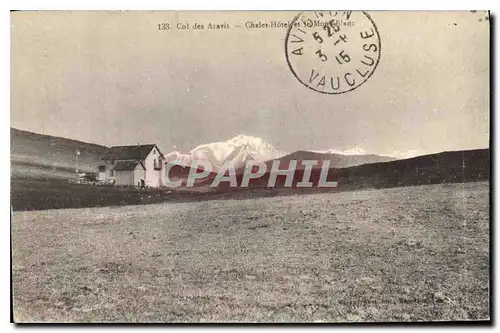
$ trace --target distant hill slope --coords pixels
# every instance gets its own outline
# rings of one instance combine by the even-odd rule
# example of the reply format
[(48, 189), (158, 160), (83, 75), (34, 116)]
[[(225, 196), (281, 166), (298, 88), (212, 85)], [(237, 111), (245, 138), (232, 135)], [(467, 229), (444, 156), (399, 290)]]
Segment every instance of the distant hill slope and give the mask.
[(452, 151), (420, 156), (403, 160), (399, 160), (383, 163), (366, 164), (338, 170), (339, 186), (343, 186), (347, 188), (353, 188), (368, 187), (379, 188), (403, 186), (410, 186), (430, 184), (481, 181), (489, 180), (490, 176), (490, 149), (476, 149), (478, 150)]
[(75, 157), (77, 148), (80, 152), (78, 159), (78, 169), (82, 172), (96, 172), (102, 155), (106, 151), (107, 147), (65, 138), (39, 134), (13, 128), (11, 128), (11, 172), (13, 177), (25, 176), (49, 178), (69, 178), (74, 177), (75, 171)]
[(323, 161), (330, 161), (330, 168), (342, 168), (365, 164), (393, 161), (396, 160), (395, 158), (370, 154), (366, 155), (352, 155), (330, 154), (319, 153), (310, 151), (304, 151), (300, 150), (295, 152), (270, 161), (266, 161), (269, 170), (275, 160), (279, 160), (281, 165), (285, 166), (292, 160), (297, 160), (297, 169), (303, 169), (302, 160), (315, 160), (320, 161), (318, 165), (321, 165)]

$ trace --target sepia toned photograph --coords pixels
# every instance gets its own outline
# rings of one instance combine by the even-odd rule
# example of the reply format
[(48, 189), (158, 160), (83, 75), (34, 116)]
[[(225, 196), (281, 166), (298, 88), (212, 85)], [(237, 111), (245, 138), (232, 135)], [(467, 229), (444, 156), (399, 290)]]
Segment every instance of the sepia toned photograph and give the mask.
[(420, 323), (487, 323), (491, 321), (490, 158), (490, 12), (482, 10), (444, 11), (376, 11), (326, 10), (316, 11), (16, 11), (10, 12), (10, 161), (12, 318), (15, 323)]

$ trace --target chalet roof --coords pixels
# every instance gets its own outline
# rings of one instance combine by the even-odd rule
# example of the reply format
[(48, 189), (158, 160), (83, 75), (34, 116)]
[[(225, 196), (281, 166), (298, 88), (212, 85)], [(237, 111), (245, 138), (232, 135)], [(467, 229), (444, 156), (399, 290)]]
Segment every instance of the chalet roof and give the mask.
[(163, 155), (159, 149), (155, 144), (146, 144), (144, 145), (118, 146), (114, 146), (108, 149), (104, 156), (101, 158), (104, 160), (144, 160), (155, 146), (159, 153), (163, 158)]
[(113, 169), (113, 170), (118, 171), (132, 171), (140, 164), (144, 170), (146, 169), (143, 163), (139, 161), (118, 161), (115, 165)]

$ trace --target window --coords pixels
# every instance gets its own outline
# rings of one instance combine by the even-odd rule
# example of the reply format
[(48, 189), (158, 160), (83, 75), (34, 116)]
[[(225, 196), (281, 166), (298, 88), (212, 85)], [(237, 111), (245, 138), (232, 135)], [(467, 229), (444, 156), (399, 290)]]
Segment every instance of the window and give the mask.
[(160, 170), (161, 168), (161, 164), (155, 157), (154, 162), (154, 169), (156, 170)]

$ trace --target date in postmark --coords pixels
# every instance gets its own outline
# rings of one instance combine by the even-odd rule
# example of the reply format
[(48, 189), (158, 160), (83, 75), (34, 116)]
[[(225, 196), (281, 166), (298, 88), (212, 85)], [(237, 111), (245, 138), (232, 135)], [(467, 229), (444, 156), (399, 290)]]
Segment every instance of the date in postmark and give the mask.
[[(381, 41), (377, 27), (372, 19), (367, 13), (360, 11), (314, 11), (300, 13), (292, 21), (286, 35), (285, 42), (285, 50), (287, 63), (292, 73), (303, 85), (317, 92), (327, 94), (342, 94), (353, 90), (364, 84), (374, 73), (379, 63), (381, 55)], [(293, 24), (297, 22), (301, 24)]]

